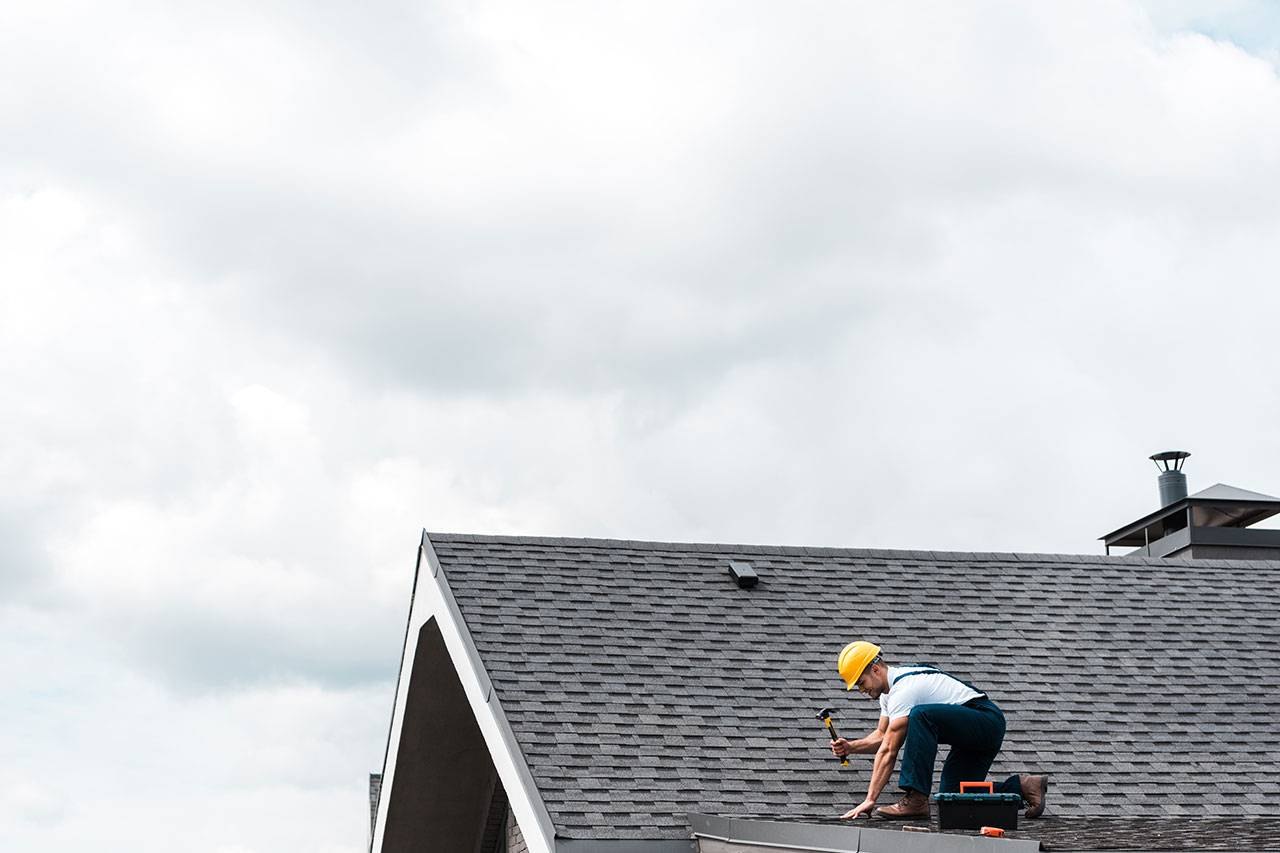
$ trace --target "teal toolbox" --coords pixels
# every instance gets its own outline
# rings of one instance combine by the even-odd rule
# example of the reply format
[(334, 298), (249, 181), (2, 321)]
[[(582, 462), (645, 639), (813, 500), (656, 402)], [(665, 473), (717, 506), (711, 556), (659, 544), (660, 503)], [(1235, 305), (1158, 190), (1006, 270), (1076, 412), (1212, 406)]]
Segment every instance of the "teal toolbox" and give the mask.
[[(1022, 798), (1018, 793), (992, 793), (993, 783), (971, 783), (961, 783), (961, 793), (939, 793), (932, 798), (938, 803), (939, 829), (979, 829), (985, 826), (999, 827), (1005, 829), (1016, 829)], [(986, 792), (972, 793), (975, 788)]]

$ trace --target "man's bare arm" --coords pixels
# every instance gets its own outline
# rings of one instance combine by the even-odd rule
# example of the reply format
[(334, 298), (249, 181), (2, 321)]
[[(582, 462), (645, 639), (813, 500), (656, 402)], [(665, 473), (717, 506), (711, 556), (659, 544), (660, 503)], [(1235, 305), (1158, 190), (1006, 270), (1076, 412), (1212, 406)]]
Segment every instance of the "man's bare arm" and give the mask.
[(867, 797), (862, 803), (842, 815), (842, 819), (853, 819), (863, 814), (869, 814), (875, 806), (876, 801), (892, 774), (900, 748), (905, 738), (909, 718), (904, 716), (890, 723), (876, 752)]
[(875, 802), (889, 780), (895, 766), (898, 753), (905, 739), (909, 717), (903, 716), (890, 723), (876, 753), (872, 774), (868, 789), (867, 801)]
[(879, 750), (889, 725), (889, 718), (881, 716), (877, 729), (860, 739), (849, 741), (842, 739), (835, 743), (843, 743), (847, 747), (843, 750), (835, 750), (837, 755), (846, 754), (874, 754)]
[(882, 716), (879, 721), (878, 728), (863, 738), (851, 741), (842, 738), (832, 742), (832, 752), (838, 756), (844, 756), (850, 754), (872, 754), (877, 752), (888, 728), (889, 722), (888, 718)]

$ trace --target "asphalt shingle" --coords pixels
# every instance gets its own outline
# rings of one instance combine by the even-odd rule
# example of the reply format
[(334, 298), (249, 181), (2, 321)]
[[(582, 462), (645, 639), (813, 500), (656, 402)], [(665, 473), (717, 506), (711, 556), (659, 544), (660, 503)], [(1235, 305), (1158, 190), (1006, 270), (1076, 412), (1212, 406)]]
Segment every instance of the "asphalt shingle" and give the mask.
[[(676, 837), (687, 835), (686, 812), (823, 819), (856, 803), (865, 792), (870, 760), (856, 756), (846, 770), (829, 753), (815, 710), (831, 704), (841, 733), (858, 737), (876, 725), (876, 703), (846, 694), (835, 672), (836, 653), (848, 641), (862, 637), (882, 644), (891, 663), (932, 662), (982, 687), (1007, 713), (1009, 728), (993, 777), (1026, 770), (1053, 773), (1048, 812), (1058, 818), (1280, 817), (1280, 563), (849, 550), (428, 534), (557, 830), (569, 837)], [(754, 589), (740, 590), (727, 573), (729, 560), (749, 561), (762, 578)]]

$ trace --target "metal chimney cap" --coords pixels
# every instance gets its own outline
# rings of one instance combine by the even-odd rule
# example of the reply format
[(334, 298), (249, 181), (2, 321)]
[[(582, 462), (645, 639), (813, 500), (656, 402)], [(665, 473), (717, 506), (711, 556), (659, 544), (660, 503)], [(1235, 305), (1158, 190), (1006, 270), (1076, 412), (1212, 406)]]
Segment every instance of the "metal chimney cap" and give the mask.
[(1180, 471), (1186, 458), (1190, 456), (1190, 452), (1184, 451), (1165, 451), (1154, 454), (1148, 458), (1157, 464), (1158, 469), (1166, 472), (1171, 471)]

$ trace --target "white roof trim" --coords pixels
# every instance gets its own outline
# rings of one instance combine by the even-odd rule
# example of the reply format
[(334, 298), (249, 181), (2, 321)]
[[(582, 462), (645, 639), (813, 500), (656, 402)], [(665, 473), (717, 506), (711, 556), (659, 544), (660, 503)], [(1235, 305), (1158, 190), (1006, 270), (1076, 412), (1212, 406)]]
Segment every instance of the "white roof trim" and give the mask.
[(452, 662), (461, 682), (530, 853), (554, 853), (555, 828), (514, 736), (453, 596), (429, 538), (424, 531), (419, 554), (410, 613), (383, 773), (383, 780), (371, 850), (381, 853), (387, 813), (395, 780), (396, 759), (419, 632), (432, 617), (436, 619)]

